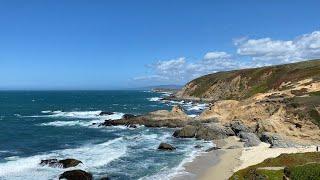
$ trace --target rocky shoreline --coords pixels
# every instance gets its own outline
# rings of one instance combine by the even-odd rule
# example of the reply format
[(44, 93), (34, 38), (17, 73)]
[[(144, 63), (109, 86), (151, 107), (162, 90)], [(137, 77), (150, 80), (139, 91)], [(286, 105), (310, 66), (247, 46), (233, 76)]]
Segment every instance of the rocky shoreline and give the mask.
[[(203, 111), (198, 117), (191, 117), (187, 115), (182, 107), (175, 105), (171, 111), (164, 110), (160, 110), (148, 113), (144, 115), (139, 115), (125, 114), (121, 119), (113, 120), (106, 120), (102, 123), (98, 124), (94, 124), (100, 127), (119, 126), (125, 126), (131, 128), (136, 128), (140, 126), (143, 126), (151, 128), (159, 128), (163, 127), (170, 128), (176, 128), (172, 136), (176, 138), (194, 138), (199, 140), (214, 141), (217, 146), (206, 150), (204, 153), (209, 153), (218, 150), (223, 149), (228, 151), (234, 149), (241, 149), (251, 147), (257, 147), (265, 143), (270, 148), (295, 148), (304, 146), (299, 142), (295, 142), (277, 133), (273, 132), (264, 131), (259, 127), (259, 123), (253, 126), (235, 118), (231, 121), (222, 121), (217, 117), (208, 117), (206, 113), (210, 112), (214, 106), (211, 104), (208, 109)], [(59, 176), (62, 178), (71, 179), (92, 179), (92, 175), (90, 173), (79, 170), (75, 170), (71, 172), (67, 171)], [(174, 144), (169, 144), (163, 142), (159, 145), (158, 150), (173, 151), (175, 150)], [(217, 141), (224, 141), (233, 137), (238, 139), (236, 144), (234, 141), (228, 144), (228, 147), (220, 145)], [(61, 163), (62, 162), (55, 159), (53, 160), (44, 160), (41, 164), (49, 165), (49, 166)], [(199, 102), (205, 102), (202, 100), (196, 101), (190, 100), (186, 102), (196, 103)], [(170, 96), (162, 100), (172, 100), (173, 96)], [(101, 116), (110, 112), (102, 112)], [(233, 150), (232, 152), (239, 152), (239, 150)], [(65, 167), (65, 165), (63, 164), (58, 167)], [(82, 162), (80, 160), (79, 163), (74, 165), (76, 166)]]

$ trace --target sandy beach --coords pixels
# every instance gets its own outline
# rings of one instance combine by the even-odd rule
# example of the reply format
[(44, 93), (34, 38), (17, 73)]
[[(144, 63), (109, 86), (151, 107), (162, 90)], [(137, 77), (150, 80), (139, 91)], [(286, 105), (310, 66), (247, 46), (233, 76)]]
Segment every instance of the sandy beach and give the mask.
[(316, 150), (316, 146), (299, 147), (287, 148), (269, 148), (271, 144), (262, 143), (258, 146), (254, 147), (243, 148), (243, 143), (239, 141), (239, 138), (235, 137), (230, 137), (223, 140), (213, 142), (222, 148), (218, 150), (214, 150), (210, 152), (204, 153), (197, 157), (191, 162), (184, 165), (185, 170), (187, 174), (181, 175), (172, 179), (177, 180), (190, 180), (194, 179), (205, 180), (223, 180), (227, 179), (232, 176), (233, 173), (239, 170), (259, 163), (263, 161), (268, 158), (276, 157), (283, 153), (315, 152)]
[(195, 179), (208, 180), (213, 180), (226, 179), (232, 175), (233, 171), (236, 167), (240, 166), (240, 158), (242, 150), (243, 143), (238, 141), (240, 140), (236, 137), (228, 137), (227, 139), (214, 141), (217, 146), (221, 148), (221, 149), (208, 152), (204, 153), (197, 157), (191, 162), (184, 165), (185, 170), (188, 174), (183, 175), (173, 178), (175, 180), (191, 180)]

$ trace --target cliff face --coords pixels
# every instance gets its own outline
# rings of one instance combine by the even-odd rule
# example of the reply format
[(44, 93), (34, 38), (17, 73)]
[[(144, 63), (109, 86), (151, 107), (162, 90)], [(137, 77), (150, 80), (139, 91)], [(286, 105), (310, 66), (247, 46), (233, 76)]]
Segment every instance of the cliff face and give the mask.
[(240, 121), (258, 132), (272, 132), (297, 140), (307, 140), (311, 142), (320, 142), (320, 60), (314, 60), (291, 64), (275, 66), (216, 73), (207, 75), (194, 80), (190, 82), (176, 95), (180, 98), (205, 98), (208, 100), (212, 100), (212, 104), (197, 118), (200, 120), (205, 120), (214, 118), (218, 119), (221, 123), (228, 123), (235, 120)]
[(175, 95), (179, 98), (206, 98), (214, 101), (219, 100), (228, 100), (226, 99), (240, 100), (245, 99), (259, 93), (264, 93), (276, 90), (281, 90), (290, 89), (293, 83), (307, 79), (311, 79), (314, 81), (320, 81), (320, 60), (312, 60), (297, 63), (282, 65), (265, 67), (259, 68), (238, 70), (225, 72), (220, 72), (203, 76), (192, 81), (186, 84), (184, 88)]

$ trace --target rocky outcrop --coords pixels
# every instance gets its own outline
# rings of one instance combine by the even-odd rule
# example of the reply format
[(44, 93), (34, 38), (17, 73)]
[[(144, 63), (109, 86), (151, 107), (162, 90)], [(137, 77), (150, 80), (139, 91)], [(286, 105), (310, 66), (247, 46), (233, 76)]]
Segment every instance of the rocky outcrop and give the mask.
[(137, 116), (134, 115), (132, 114), (124, 114), (122, 118), (126, 120), (131, 119)]
[(99, 116), (112, 115), (115, 113), (113, 112), (109, 112), (103, 111), (99, 113)]
[(127, 114), (123, 116), (123, 118), (119, 120), (107, 120), (103, 123), (98, 126), (115, 126), (124, 125), (130, 127), (135, 127), (135, 125), (143, 125), (147, 127), (167, 127), (171, 128), (182, 127), (186, 125), (189, 121), (189, 118), (182, 109), (182, 108), (178, 106), (173, 106), (172, 111), (162, 110), (151, 112), (145, 115), (141, 116), (136, 116)]
[(184, 127), (181, 129), (175, 131), (173, 135), (174, 137), (181, 138), (194, 138), (206, 140), (221, 139), (225, 138), (228, 136), (233, 135), (233, 134), (232, 130), (219, 124), (220, 123), (207, 123), (209, 124), (204, 124), (188, 125)]
[(247, 132), (240, 132), (239, 135), (241, 141), (244, 142), (245, 142), (244, 145), (244, 147), (249, 147), (258, 146), (261, 142), (257, 135), (253, 133)]
[(176, 148), (169, 144), (165, 143), (161, 143), (158, 148), (159, 150), (163, 150), (170, 151), (177, 149)]
[(138, 116), (140, 117), (135, 117), (131, 119), (110, 120), (107, 120), (103, 123), (98, 126), (117, 126), (124, 125), (129, 127), (133, 127), (136, 125), (143, 125), (147, 127), (166, 127), (173, 128), (182, 127), (186, 125), (188, 121), (176, 119), (162, 120), (149, 119), (148, 117), (144, 116)]
[(242, 132), (248, 132), (246, 133), (252, 132), (250, 129), (241, 122), (239, 121), (234, 121), (230, 123), (230, 127), (236, 135), (238, 135)]
[(267, 132), (265, 132), (260, 135), (260, 140), (263, 142), (269, 143), (270, 144), (272, 148), (283, 148), (294, 147), (298, 146), (298, 144), (291, 142), (293, 141), (287, 140), (278, 134)]
[(82, 170), (70, 170), (72, 171), (67, 171), (60, 175), (59, 178), (59, 179), (76, 180), (93, 180), (92, 174), (84, 171)]
[(40, 165), (46, 166), (45, 165), (52, 167), (58, 167), (65, 168), (74, 167), (80, 164), (81, 163), (82, 163), (81, 161), (74, 159), (65, 159), (61, 160), (55, 159), (49, 159), (45, 160), (41, 160)]

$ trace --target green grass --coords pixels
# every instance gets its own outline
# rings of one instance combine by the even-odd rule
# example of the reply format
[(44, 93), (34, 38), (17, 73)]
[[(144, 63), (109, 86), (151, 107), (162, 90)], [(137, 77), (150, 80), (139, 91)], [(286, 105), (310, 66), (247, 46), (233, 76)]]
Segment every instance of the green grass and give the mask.
[[(287, 82), (296, 82), (308, 78), (312, 78), (315, 80), (320, 80), (320, 60), (313, 60), (309, 61), (305, 61), (297, 63), (257, 68), (237, 70), (225, 72), (220, 72), (212, 74), (209, 74), (193, 80), (189, 83), (195, 84), (187, 90), (188, 95), (201, 98), (205, 97), (210, 98), (206, 92), (208, 92), (212, 86), (217, 84), (218, 92), (224, 91), (227, 92), (233, 89), (237, 89), (237, 93), (233, 94), (231, 96), (227, 93), (221, 96), (219, 100), (232, 98), (237, 99), (243, 99), (262, 92), (266, 92), (273, 89), (278, 89), (282, 83)], [(241, 77), (239, 84), (234, 87), (229, 86), (232, 80), (239, 76)], [(282, 87), (282, 89), (288, 89), (291, 87)], [(314, 94), (319, 96), (319, 92)], [(213, 94), (215, 92), (210, 92)]]
[(320, 91), (317, 91), (309, 93), (310, 96), (320, 96)]
[[(256, 170), (260, 167), (288, 167), (290, 168), (309, 163), (320, 163), (320, 153), (318, 152), (309, 152), (307, 153), (283, 154), (275, 158), (271, 158), (267, 159), (261, 163), (249, 167), (238, 171), (234, 173), (230, 180), (242, 180), (251, 179), (251, 178), (256, 176), (257, 172), (259, 173), (259, 170)], [(273, 172), (266, 172), (268, 173), (263, 175), (274, 178), (278, 177), (278, 176), (280, 172), (276, 172), (272, 173)], [(260, 171), (261, 174), (264, 171)]]
[(309, 114), (315, 124), (317, 124), (320, 128), (320, 116), (317, 110), (313, 109), (309, 111)]
[(320, 180), (320, 164), (316, 163), (310, 163), (312, 164), (307, 164), (302, 166), (298, 166), (290, 168), (290, 179), (293, 180)]
[(282, 180), (284, 174), (283, 170), (258, 170), (255, 172), (261, 176), (264, 176), (266, 179), (271, 180)]

